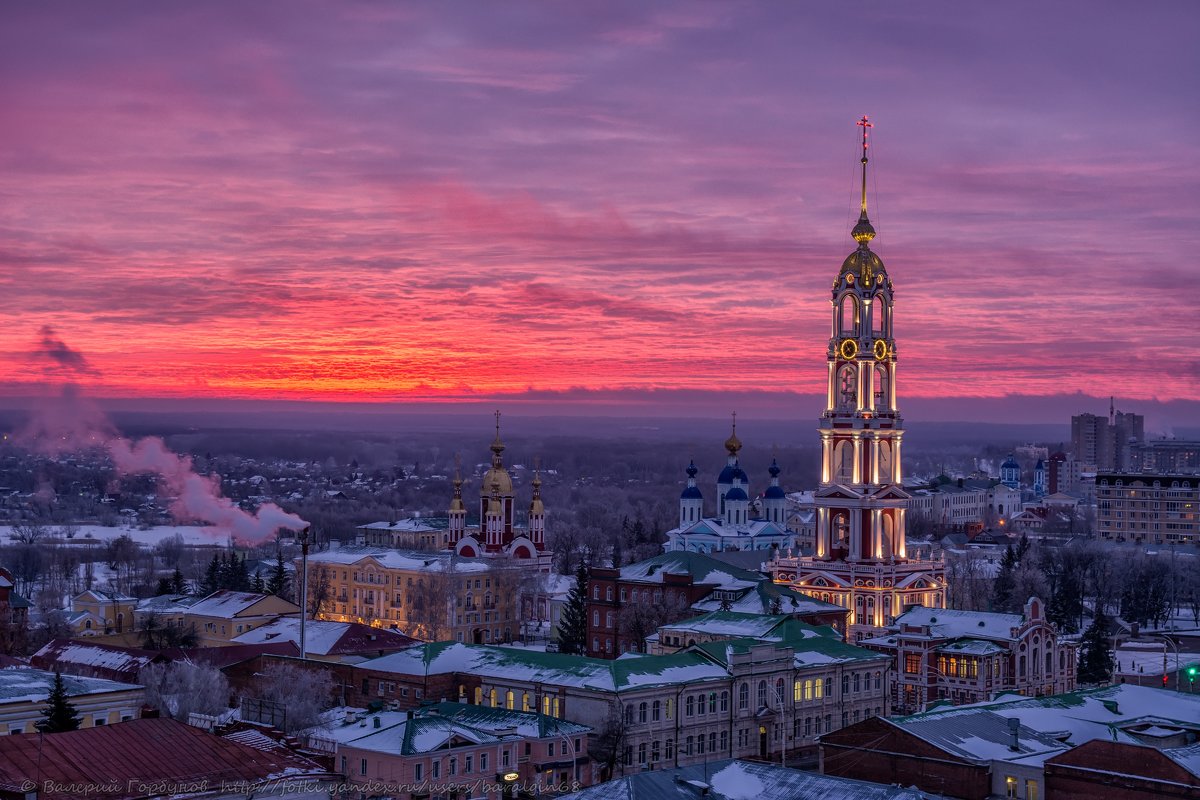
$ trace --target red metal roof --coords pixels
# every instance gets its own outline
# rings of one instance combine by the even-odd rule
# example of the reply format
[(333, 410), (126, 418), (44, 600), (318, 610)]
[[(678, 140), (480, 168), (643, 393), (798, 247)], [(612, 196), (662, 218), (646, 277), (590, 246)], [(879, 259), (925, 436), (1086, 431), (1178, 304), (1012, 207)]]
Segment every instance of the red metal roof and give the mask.
[[(88, 786), (86, 797), (117, 800), (178, 793), (216, 793), (224, 786), (242, 785), (245, 793), (250, 785), (274, 778), (306, 775), (329, 779), (330, 774), (314, 762), (281, 748), (266, 752), (166, 718), (145, 718), (116, 724), (64, 733), (41, 735), (26, 734), (0, 737), (0, 784), (19, 785), (28, 780), (36, 781), (40, 800), (71, 800), (84, 794), (78, 787)], [(45, 791), (48, 781), (60, 790)]]

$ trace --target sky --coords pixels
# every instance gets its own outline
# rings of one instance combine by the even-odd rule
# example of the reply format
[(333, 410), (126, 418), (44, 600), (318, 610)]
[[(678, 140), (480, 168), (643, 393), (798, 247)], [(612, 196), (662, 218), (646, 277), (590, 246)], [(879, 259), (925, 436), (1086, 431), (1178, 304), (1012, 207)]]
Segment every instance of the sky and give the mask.
[(630, 402), (665, 415), (695, 409), (762, 413), (823, 392), (832, 280), (849, 251), (857, 202), (858, 116), (873, 119), (870, 199), (876, 249), (895, 284), (899, 406), (924, 403), (951, 418), (1056, 419), (1117, 404), (1185, 421), (1200, 408), (1198, 248), (1200, 6), (1193, 2), (1105, 3), (588, 3), (45, 2), (0, 4), (0, 400), (69, 380), (94, 397), (441, 403), (506, 400), (553, 406)]

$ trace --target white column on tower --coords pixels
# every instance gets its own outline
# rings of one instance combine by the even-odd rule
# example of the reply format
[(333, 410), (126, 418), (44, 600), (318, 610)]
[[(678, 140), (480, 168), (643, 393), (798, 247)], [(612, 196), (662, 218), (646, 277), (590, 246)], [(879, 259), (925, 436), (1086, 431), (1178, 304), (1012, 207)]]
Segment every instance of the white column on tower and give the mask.
[(862, 441), (856, 433), (853, 438), (853, 457), (854, 461), (853, 465), (852, 480), (853, 484), (859, 484), (863, 483), (862, 476), (861, 462), (862, 446)]

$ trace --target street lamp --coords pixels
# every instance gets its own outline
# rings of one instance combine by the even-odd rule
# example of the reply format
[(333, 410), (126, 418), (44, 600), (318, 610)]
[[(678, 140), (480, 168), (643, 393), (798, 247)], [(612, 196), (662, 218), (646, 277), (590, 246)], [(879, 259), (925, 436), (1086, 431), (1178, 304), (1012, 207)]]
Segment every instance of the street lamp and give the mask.
[[(1180, 661), (1180, 656), (1179, 643), (1163, 634), (1147, 634), (1154, 638), (1160, 638), (1165, 642), (1171, 645), (1175, 652), (1176, 670), (1176, 691), (1181, 691), (1179, 683)], [(1167, 685), (1167, 652), (1164, 647), (1163, 662), (1164, 689)], [(1194, 668), (1190, 668), (1189, 673), (1190, 676), (1194, 674)]]
[(300, 657), (303, 661), (306, 657), (306, 628), (307, 606), (307, 581), (308, 577), (307, 564), (310, 542), (310, 527), (306, 526), (297, 534), (297, 538), (301, 545), (302, 554), (300, 604), (301, 611), (299, 643)]

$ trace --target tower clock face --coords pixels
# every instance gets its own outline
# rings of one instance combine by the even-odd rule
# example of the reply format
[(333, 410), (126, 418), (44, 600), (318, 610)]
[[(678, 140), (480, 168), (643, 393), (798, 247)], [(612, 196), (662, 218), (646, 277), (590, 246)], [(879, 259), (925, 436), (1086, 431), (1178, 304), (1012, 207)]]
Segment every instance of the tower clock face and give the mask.
[(840, 343), (839, 351), (843, 359), (847, 360), (852, 359), (856, 356), (858, 350), (856, 341), (852, 339), (845, 339)]
[(874, 343), (873, 349), (875, 360), (883, 360), (888, 356), (889, 350), (886, 340), (881, 339), (877, 339)]

